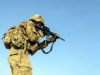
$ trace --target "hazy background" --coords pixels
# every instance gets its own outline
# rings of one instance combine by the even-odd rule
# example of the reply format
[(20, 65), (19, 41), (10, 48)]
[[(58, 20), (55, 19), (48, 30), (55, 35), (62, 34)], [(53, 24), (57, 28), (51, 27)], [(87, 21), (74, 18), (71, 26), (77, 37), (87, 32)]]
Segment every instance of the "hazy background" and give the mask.
[[(33, 56), (29, 56), (33, 67), (33, 75), (100, 75), (100, 0), (1, 0), (0, 3), (0, 19), (1, 17), (0, 24), (0, 38), (2, 38), (4, 33), (7, 31), (10, 26), (17, 25), (21, 22), (25, 20), (27, 20), (33, 15), (38, 13), (44, 17), (46, 21), (46, 26), (48, 26), (51, 30), (51, 31), (61, 34), (59, 35), (67, 41), (64, 42), (58, 39), (54, 45), (53, 51), (50, 54), (46, 55), (41, 52), (43, 51), (39, 51)], [(10, 69), (7, 58), (8, 56), (9, 50), (8, 50), (4, 47), (3, 40), (1, 40), (0, 45), (0, 75), (10, 75)], [(50, 45), (44, 50), (49, 51)]]

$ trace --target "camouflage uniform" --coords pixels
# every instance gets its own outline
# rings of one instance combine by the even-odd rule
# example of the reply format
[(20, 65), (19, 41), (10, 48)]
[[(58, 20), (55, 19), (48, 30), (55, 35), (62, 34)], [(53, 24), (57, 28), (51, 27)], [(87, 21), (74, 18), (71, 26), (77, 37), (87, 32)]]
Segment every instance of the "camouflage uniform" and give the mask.
[[(24, 31), (27, 36), (28, 40), (26, 44), (27, 45), (22, 48), (18, 48), (13, 45), (11, 45), (9, 54), (8, 59), (10, 64), (12, 75), (32, 75), (32, 68), (28, 55), (30, 54), (34, 55), (33, 54), (37, 52), (40, 48), (38, 44), (38, 41), (43, 37), (43, 33), (41, 32), (37, 32), (34, 26), (34, 22), (33, 22), (31, 20), (25, 21), (19, 24), (24, 27)], [(39, 44), (43, 47), (41, 48), (45, 48), (48, 44), (47, 41), (43, 41), (42, 43)]]

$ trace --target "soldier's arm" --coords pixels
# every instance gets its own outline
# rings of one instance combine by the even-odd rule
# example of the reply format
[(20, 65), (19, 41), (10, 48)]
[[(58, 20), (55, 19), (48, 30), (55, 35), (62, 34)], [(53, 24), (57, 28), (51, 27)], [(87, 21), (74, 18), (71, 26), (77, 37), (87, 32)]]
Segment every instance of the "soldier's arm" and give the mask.
[(38, 43), (39, 42), (31, 44), (29, 48), (30, 54), (34, 55), (32, 54), (34, 54), (39, 50), (41, 50), (41, 47), (43, 49), (47, 47), (48, 46), (48, 42), (46, 40), (42, 41), (44, 42)]
[(51, 36), (50, 41), (45, 40), (37, 45), (37, 48), (38, 50), (42, 48), (43, 49), (47, 47), (48, 45), (49, 44), (56, 41), (57, 37), (56, 39), (56, 35), (55, 37), (52, 37)]
[(31, 42), (35, 42), (39, 41), (41, 37), (43, 37), (42, 33), (39, 34), (36, 30), (32, 22), (33, 21), (28, 21), (27, 24), (26, 29), (26, 33), (28, 37)]
[(48, 45), (49, 44), (52, 42), (55, 42), (57, 40), (53, 37), (50, 38), (51, 41), (44, 40), (44, 41), (40, 43), (36, 43), (32, 45), (31, 43), (29, 50), (30, 49), (31, 52), (29, 53), (33, 55), (39, 50), (46, 48)]

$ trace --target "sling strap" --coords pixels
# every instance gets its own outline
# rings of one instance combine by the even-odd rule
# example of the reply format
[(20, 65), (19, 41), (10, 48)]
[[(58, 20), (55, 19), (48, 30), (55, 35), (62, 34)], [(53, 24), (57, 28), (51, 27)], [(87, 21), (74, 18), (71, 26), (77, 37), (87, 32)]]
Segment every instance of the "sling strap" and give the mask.
[(53, 48), (54, 43), (53, 41), (50, 49), (48, 52), (45, 52), (45, 51), (41, 46), (38, 42), (38, 46), (39, 45), (41, 49), (44, 54), (47, 54), (51, 52)]

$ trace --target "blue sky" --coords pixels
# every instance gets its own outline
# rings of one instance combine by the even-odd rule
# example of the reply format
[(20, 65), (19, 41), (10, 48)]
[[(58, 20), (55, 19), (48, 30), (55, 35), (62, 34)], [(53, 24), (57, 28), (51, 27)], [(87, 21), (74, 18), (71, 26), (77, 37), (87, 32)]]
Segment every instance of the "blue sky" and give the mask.
[[(65, 39), (66, 41), (64, 42), (58, 39), (54, 45), (53, 51), (50, 54), (46, 55), (41, 52), (43, 51), (39, 51), (33, 56), (29, 56), (33, 67), (33, 74), (36, 75), (100, 75), (100, 30), (100, 0), (12, 0), (6, 1), (8, 0), (3, 0), (1, 1), (0, 2), (0, 11), (1, 19), (0, 23), (1, 27), (0, 32), (0, 38), (2, 38), (4, 33), (5, 33), (10, 26), (18, 25), (21, 22), (25, 20), (28, 20), (33, 14), (37, 14), (37, 13), (41, 15), (45, 18), (46, 22), (46, 26), (48, 26), (51, 30), (52, 31), (56, 33), (59, 33), (61, 37)], [(1, 45), (0, 50), (1, 50), (0, 59), (0, 75), (10, 75), (10, 69), (7, 58), (8, 56), (9, 50), (6, 50), (3, 43), (3, 40), (1, 40), (0, 45)], [(50, 45), (44, 50), (48, 51), (50, 47)], [(41, 40), (41, 41), (45, 39), (45, 38)]]

